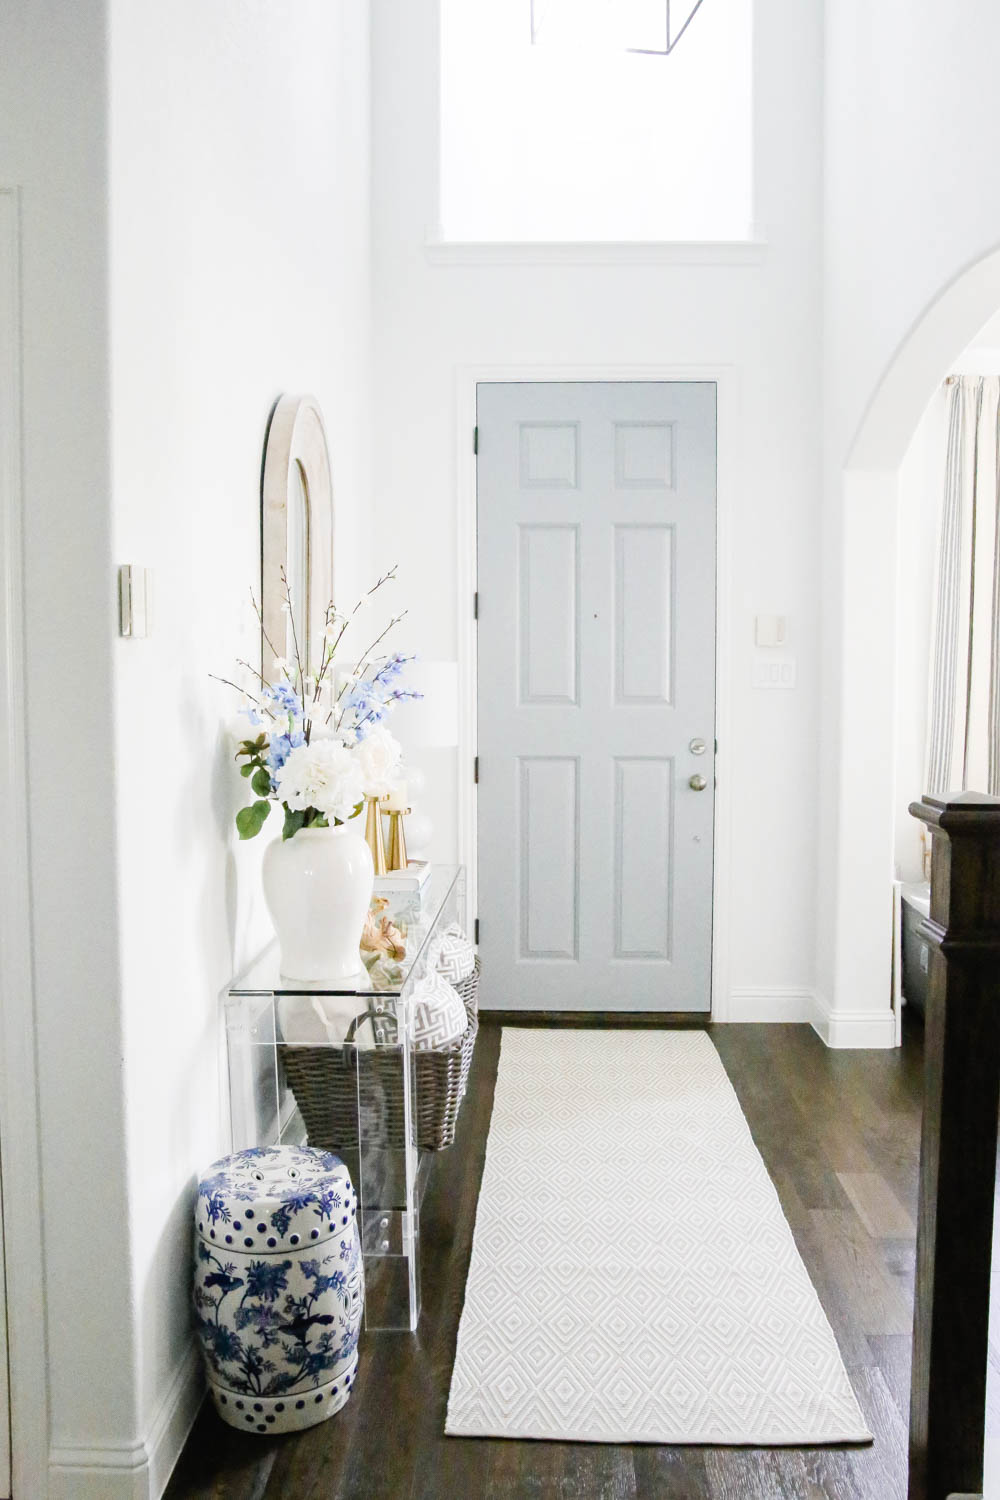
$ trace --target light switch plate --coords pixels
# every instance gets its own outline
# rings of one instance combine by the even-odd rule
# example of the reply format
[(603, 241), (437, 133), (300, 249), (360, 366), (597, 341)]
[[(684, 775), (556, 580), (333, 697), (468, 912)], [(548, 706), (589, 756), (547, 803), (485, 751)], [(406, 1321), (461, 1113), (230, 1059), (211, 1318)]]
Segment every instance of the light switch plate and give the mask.
[(779, 660), (765, 658), (755, 660), (753, 664), (753, 687), (759, 689), (791, 690), (797, 686), (797, 664), (794, 658)]
[(136, 565), (120, 565), (119, 570), (119, 589), (120, 635), (125, 638), (146, 638), (151, 632), (151, 572)]
[(759, 647), (773, 647), (785, 645), (787, 637), (787, 616), (759, 614), (755, 619), (755, 644)]

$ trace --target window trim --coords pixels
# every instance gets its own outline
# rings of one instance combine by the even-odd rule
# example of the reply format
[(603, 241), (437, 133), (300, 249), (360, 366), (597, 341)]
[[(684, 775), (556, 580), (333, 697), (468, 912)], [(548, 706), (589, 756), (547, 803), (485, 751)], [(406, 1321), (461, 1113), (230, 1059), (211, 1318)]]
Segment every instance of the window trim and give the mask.
[(707, 265), (754, 266), (764, 262), (769, 247), (766, 238), (753, 230), (747, 239), (719, 241), (465, 241), (445, 239), (440, 231), (427, 233), (423, 246), (425, 258), (429, 264), (438, 266), (547, 265)]

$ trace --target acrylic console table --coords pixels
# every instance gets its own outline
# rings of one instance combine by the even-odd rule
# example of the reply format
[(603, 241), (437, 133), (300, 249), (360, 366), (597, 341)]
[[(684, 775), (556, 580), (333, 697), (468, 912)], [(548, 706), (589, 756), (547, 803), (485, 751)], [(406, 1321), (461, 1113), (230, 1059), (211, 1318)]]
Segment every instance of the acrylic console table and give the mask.
[(420, 1202), (430, 1154), (418, 1152), (416, 1082), (412, 1044), (412, 991), (425, 972), (432, 936), (458, 919), (464, 904), (464, 871), (459, 867), (434, 866), (420, 892), (383, 893), (378, 917), (387, 916), (404, 935), (405, 957), (366, 953), (354, 978), (329, 984), (289, 980), (281, 975), (275, 942), (226, 989), (225, 1008), (233, 1150), (283, 1142), (315, 1145), (338, 1152), (348, 1166), (357, 1192), (366, 1284), (365, 1329), (416, 1329), (420, 1311), (419, 1232)]

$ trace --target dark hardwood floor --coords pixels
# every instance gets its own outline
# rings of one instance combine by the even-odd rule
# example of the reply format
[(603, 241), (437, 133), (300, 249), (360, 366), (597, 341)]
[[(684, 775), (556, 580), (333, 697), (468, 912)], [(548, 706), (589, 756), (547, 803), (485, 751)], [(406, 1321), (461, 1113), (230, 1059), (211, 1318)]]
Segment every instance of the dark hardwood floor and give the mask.
[(806, 1026), (720, 1026), (707, 1028), (727, 1068), (837, 1339), (876, 1442), (868, 1447), (777, 1450), (603, 1445), (446, 1438), (442, 1433), (494, 1089), (500, 1030), (488, 1016), (484, 1020), (456, 1144), (436, 1160), (422, 1211), (424, 1307), (418, 1334), (363, 1335), (356, 1389), (346, 1408), (329, 1422), (299, 1435), (259, 1440), (226, 1428), (205, 1405), (168, 1491), (168, 1500), (545, 1500), (902, 1500), (905, 1490), (910, 1345), (922, 1067), (922, 1031), (918, 1021), (908, 1024), (903, 1049), (879, 1052), (830, 1052)]

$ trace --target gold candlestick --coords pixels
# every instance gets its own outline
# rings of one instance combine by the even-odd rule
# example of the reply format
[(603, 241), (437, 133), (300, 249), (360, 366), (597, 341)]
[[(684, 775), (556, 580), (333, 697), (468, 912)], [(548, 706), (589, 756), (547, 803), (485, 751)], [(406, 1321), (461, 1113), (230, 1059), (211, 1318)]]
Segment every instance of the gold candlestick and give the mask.
[(369, 796), (366, 799), (367, 806), (365, 838), (372, 855), (375, 876), (386, 875), (387, 866), (382, 823), (381, 803), (386, 798)]
[(408, 863), (403, 822), (404, 816), (409, 813), (411, 809), (389, 810), (390, 827), (388, 855), (388, 870), (406, 870)]

